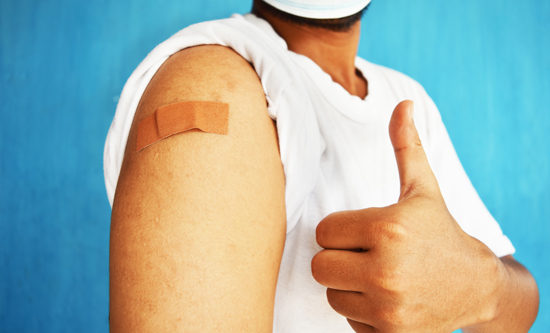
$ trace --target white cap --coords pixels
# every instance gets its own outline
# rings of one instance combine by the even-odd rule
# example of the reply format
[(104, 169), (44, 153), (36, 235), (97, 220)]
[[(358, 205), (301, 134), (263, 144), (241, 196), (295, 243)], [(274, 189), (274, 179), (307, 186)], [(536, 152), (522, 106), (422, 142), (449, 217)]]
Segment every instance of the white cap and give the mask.
[(350, 16), (357, 13), (368, 5), (371, 0), (263, 0), (263, 1), (276, 8), (284, 12), (297, 16), (314, 19), (335, 19)]

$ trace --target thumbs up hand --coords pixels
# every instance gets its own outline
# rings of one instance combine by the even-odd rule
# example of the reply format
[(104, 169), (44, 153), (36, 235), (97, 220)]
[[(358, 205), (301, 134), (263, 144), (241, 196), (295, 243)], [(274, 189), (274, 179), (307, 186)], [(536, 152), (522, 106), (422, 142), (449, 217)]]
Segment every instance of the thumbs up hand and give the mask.
[(356, 332), (451, 332), (459, 328), (490, 321), (496, 313), (499, 283), (506, 280), (506, 270), (497, 257), (482, 243), (464, 233), (448, 211), (435, 178), (430, 168), (412, 118), (413, 102), (404, 100), (395, 108), (389, 127), (390, 136), (395, 152), (401, 184), (400, 198), (396, 204), (382, 208), (373, 208), (333, 213), (321, 221), (316, 231), (318, 245), (325, 248), (312, 259), (312, 275), (319, 283), (328, 288), (327, 295), (330, 305), (339, 313), (345, 317)]

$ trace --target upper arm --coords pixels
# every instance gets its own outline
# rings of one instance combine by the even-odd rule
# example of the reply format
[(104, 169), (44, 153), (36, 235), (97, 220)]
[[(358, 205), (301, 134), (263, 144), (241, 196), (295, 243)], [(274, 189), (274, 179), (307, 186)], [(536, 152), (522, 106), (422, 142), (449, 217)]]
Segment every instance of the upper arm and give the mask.
[[(265, 97), (259, 79), (251, 66), (232, 50), (219, 46), (201, 46), (180, 51), (167, 60), (151, 81), (140, 102), (130, 134), (113, 204), (110, 251), (110, 318), (112, 332), (219, 331), (271, 331), (276, 282), (285, 239), (286, 223), (284, 199), (284, 176), (278, 149), (275, 126), (267, 114)], [(229, 126), (227, 135), (213, 134), (192, 130), (169, 137), (135, 153), (137, 124), (160, 106), (183, 101), (211, 101), (229, 103)]]

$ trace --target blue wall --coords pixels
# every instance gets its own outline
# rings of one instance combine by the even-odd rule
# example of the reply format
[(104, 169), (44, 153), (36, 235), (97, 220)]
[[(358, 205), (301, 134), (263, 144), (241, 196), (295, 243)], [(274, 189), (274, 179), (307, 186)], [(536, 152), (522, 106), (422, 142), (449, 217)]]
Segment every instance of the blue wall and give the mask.
[[(50, 0), (0, 0), (0, 332), (108, 332), (108, 240), (110, 210), (103, 185), (102, 164), (103, 143), (123, 84), (136, 66), (154, 46), (181, 28), (200, 21), (227, 17), (234, 12), (247, 13), (251, 1), (179, 0), (146, 1), (142, 0), (92, 1)], [(516, 257), (532, 271), (539, 284), (541, 295), (540, 314), (532, 332), (548, 332), (550, 328), (550, 257), (550, 63), (550, 2), (545, 0), (465, 0), (461, 1), (409, 0), (374, 0), (363, 22), (363, 34), (359, 52), (366, 59), (400, 70), (421, 82), (439, 107), (463, 164), (484, 201), (518, 249)]]

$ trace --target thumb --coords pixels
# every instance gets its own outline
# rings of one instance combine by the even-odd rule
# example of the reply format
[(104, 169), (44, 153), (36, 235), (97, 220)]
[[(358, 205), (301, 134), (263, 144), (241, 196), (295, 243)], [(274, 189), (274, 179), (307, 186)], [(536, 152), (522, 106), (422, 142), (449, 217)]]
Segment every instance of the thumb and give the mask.
[(414, 103), (408, 99), (398, 104), (394, 110), (390, 121), (389, 130), (390, 139), (394, 148), (395, 155), (399, 172), (401, 187), (400, 201), (408, 197), (416, 195), (422, 195), (431, 196), (440, 192), (434, 175), (430, 167), (413, 120), (413, 111)]

